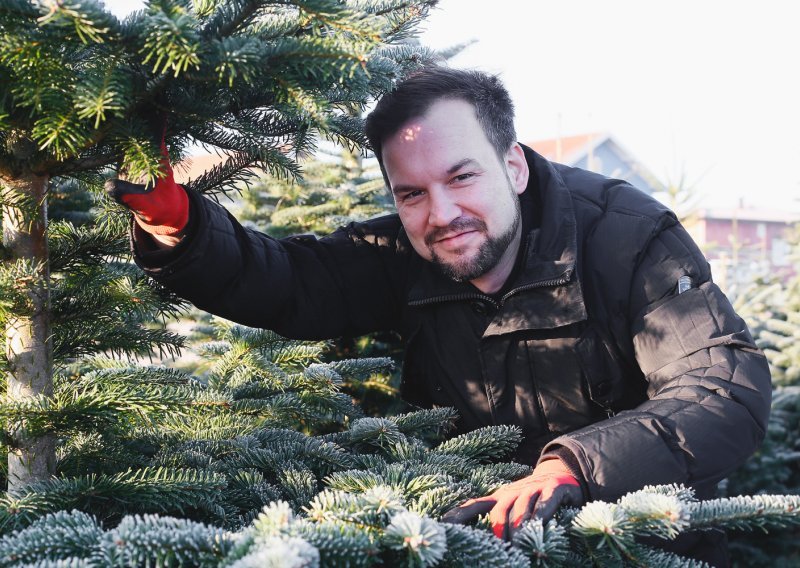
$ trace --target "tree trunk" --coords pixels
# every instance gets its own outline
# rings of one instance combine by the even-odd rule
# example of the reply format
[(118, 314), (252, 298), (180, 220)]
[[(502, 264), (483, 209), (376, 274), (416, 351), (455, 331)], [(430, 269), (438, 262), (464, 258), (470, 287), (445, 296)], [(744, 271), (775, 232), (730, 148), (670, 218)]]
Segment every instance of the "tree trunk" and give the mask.
[[(49, 266), (46, 234), (47, 222), (47, 203), (46, 199), (47, 177), (28, 174), (14, 179), (1, 179), (5, 195), (3, 211), (3, 244), (7, 252), (7, 262), (29, 267), (17, 281), (20, 291), (26, 299), (25, 309), (9, 318), (5, 328), (6, 354), (8, 361), (7, 398), (9, 402), (26, 400), (38, 395), (53, 396), (52, 344), (50, 326)], [(8, 458), (8, 491), (14, 495), (28, 484), (49, 478), (55, 472), (55, 438), (53, 434), (37, 438), (27, 436), (23, 426), (11, 434), (14, 443)]]

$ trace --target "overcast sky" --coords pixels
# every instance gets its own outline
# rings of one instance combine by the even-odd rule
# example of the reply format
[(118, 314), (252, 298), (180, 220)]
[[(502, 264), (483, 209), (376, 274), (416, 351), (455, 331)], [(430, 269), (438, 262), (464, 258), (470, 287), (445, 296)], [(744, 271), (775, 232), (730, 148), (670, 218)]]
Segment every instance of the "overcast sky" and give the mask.
[[(422, 42), (436, 49), (474, 39), (479, 40), (451, 61), (452, 66), (480, 69), (501, 75), (516, 103), (518, 136), (522, 142), (595, 131), (607, 131), (663, 181), (685, 174), (704, 195), (706, 206), (735, 205), (741, 198), (747, 206), (800, 210), (800, 84), (798, 68), (800, 4), (778, 0), (672, 0), (665, 2), (642, 0), (443, 0), (423, 27)], [(134, 0), (106, 0), (106, 5), (119, 16), (143, 3)]]

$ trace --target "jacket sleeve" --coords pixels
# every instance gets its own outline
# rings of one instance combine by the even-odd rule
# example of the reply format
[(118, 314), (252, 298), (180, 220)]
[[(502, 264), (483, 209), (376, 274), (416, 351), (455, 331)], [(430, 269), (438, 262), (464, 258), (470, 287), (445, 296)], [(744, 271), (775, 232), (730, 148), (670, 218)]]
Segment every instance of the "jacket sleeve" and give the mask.
[(299, 339), (324, 339), (345, 335), (359, 335), (372, 331), (395, 328), (399, 317), (401, 291), (404, 285), (402, 267), (408, 256), (396, 242), (401, 223), (391, 215), (363, 223), (353, 223), (324, 238), (305, 235), (278, 240), (244, 227), (222, 207), (189, 191), (192, 232), (166, 260), (153, 253), (148, 254), (134, 230), (134, 259), (144, 271), (172, 291), (202, 309), (244, 325), (271, 329), (287, 337)]
[[(554, 440), (543, 452), (559, 455), (580, 470), (589, 499), (614, 500), (647, 484), (681, 483), (693, 486), (708, 486), (725, 477), (757, 449), (765, 433), (771, 398), (770, 374), (765, 357), (757, 348), (743, 320), (736, 314), (727, 298), (712, 281), (707, 262), (687, 233), (672, 217), (665, 217), (655, 230), (632, 275), (629, 295), (628, 318), (636, 359), (647, 383), (647, 400), (637, 407)], [(688, 275), (693, 281), (692, 289), (679, 294), (676, 289), (677, 278)]]

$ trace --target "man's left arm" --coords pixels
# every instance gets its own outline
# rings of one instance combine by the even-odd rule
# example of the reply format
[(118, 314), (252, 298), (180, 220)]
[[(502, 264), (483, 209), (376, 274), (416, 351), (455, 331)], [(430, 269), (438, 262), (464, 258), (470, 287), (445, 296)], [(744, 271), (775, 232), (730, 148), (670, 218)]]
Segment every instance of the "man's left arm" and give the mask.
[[(729, 301), (712, 281), (707, 261), (686, 232), (675, 220), (667, 217), (644, 249), (631, 278), (628, 293), (628, 318), (637, 361), (648, 384), (648, 400), (635, 408), (557, 438), (545, 447), (533, 475), (504, 486), (491, 495), (471, 500), (450, 512), (442, 519), (460, 523), (487, 511), (497, 536), (509, 538), (531, 516), (549, 517), (561, 504), (579, 505), (588, 500), (612, 501), (647, 484), (678, 483), (695, 486), (715, 483), (740, 465), (760, 445), (766, 429), (771, 399), (770, 375), (765, 356), (757, 348), (743, 320), (734, 311)], [(691, 281), (690, 289), (678, 292), (678, 278), (686, 275)]]
[[(677, 483), (703, 487), (718, 482), (746, 460), (760, 445), (766, 429), (771, 399), (770, 375), (766, 359), (755, 344), (743, 320), (734, 311), (728, 299), (712, 281), (706, 260), (684, 229), (675, 221), (657, 232), (644, 251), (631, 280), (629, 311), (630, 328), (637, 361), (648, 384), (648, 400), (635, 408), (553, 440), (544, 450), (541, 460), (559, 456), (582, 478), (588, 499), (612, 500), (648, 484)], [(678, 290), (678, 279), (686, 275), (692, 282), (688, 290)]]

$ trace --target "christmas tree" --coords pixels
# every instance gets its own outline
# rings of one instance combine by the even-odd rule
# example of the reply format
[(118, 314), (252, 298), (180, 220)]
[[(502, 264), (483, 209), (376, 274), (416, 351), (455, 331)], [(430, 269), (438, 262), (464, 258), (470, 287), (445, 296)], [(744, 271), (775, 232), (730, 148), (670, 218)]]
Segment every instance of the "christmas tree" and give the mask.
[[(120, 22), (95, 0), (10, 1), (0, 6), (0, 143), (0, 182), (2, 186), (4, 315), (7, 393), (10, 406), (45, 405), (53, 398), (55, 351), (51, 265), (48, 244), (48, 195), (51, 185), (66, 177), (89, 184), (111, 166), (131, 178), (152, 179), (160, 174), (152, 126), (154, 116), (167, 123), (166, 141), (176, 159), (190, 143), (200, 143), (227, 153), (227, 162), (193, 182), (191, 190), (211, 194), (228, 190), (256, 167), (289, 177), (298, 173), (296, 158), (312, 150), (319, 136), (349, 143), (362, 143), (361, 122), (352, 118), (353, 111), (386, 90), (408, 69), (425, 61), (425, 51), (402, 43), (434, 2), (302, 0), (294, 2), (157, 0)], [(38, 435), (22, 421), (10, 420), (17, 430), (9, 430), (9, 489), (13, 491), (54, 474), (56, 439), (52, 433)], [(89, 245), (80, 231), (71, 237), (77, 247)]]
[[(730, 477), (724, 487), (728, 495), (771, 493), (800, 494), (800, 273), (789, 277), (758, 280), (744, 290), (735, 303), (737, 309), (747, 321), (759, 346), (763, 349), (769, 363), (774, 385), (771, 415), (764, 442), (755, 455)], [(799, 534), (796, 530), (791, 536), (758, 533), (736, 535), (732, 541), (733, 550), (750, 566), (793, 566), (800, 560)], [(800, 267), (800, 228), (796, 227), (790, 236), (792, 266)]]

